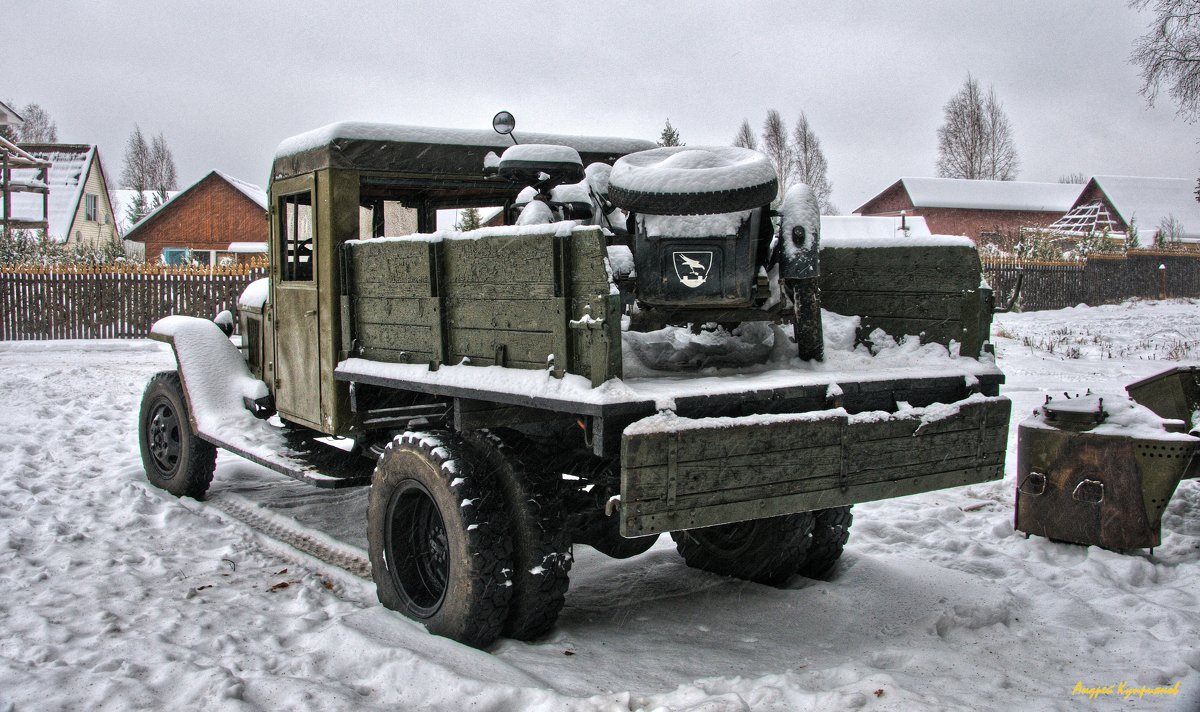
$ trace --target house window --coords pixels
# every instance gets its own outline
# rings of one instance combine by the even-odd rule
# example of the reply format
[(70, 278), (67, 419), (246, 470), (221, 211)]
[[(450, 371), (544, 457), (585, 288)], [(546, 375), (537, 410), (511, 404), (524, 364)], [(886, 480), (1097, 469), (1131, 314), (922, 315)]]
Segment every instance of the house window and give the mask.
[(97, 196), (94, 194), (85, 194), (85, 219), (93, 222), (97, 221)]
[(161, 260), (164, 265), (185, 265), (189, 263), (189, 250), (186, 248), (163, 248)]
[(311, 193), (305, 192), (286, 196), (280, 198), (279, 221), (279, 233), (276, 237), (281, 261), (281, 279), (285, 281), (313, 281), (313, 214)]

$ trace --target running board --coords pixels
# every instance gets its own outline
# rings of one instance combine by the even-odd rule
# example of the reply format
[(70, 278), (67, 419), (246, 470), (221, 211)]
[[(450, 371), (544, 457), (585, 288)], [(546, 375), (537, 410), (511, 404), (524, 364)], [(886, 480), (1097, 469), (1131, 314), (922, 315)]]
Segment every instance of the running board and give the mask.
[[(326, 453), (314, 453), (307, 456), (301, 453), (294, 454), (277, 452), (265, 453), (260, 449), (254, 451), (215, 437), (207, 433), (199, 433), (200, 438), (222, 449), (281, 474), (317, 487), (327, 489), (339, 489), (371, 485), (371, 473), (362, 474), (363, 467), (353, 467), (359, 457), (342, 452), (340, 458), (322, 457)], [(328, 460), (318, 464), (313, 460)]]

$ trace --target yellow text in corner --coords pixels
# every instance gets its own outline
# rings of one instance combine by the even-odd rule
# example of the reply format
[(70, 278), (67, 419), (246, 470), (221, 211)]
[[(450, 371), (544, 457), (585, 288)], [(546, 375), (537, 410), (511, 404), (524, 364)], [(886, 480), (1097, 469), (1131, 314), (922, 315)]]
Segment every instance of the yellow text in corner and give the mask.
[(1122, 681), (1115, 685), (1087, 686), (1081, 682), (1077, 682), (1071, 694), (1085, 696), (1093, 700), (1103, 696), (1112, 696), (1121, 697), (1128, 700), (1136, 696), (1140, 699), (1146, 696), (1179, 695), (1180, 681), (1176, 681), (1173, 685), (1152, 687), (1138, 686), (1132, 686)]

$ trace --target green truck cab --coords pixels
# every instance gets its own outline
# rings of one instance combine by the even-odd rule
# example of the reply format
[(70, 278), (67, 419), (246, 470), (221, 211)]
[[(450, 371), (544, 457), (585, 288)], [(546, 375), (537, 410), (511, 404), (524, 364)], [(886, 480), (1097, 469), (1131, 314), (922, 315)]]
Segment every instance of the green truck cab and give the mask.
[[(756, 157), (703, 148), (660, 149), (638, 140), (522, 134), (520, 152), (509, 138), (489, 132), (343, 122), (289, 139), (280, 146), (271, 172), (269, 285), (249, 289), (239, 314), (244, 374), (214, 375), (197, 352), (233, 349), (209, 322), (172, 317), (155, 327), (155, 338), (174, 343), (180, 372), (151, 381), (142, 408), (143, 457), (150, 480), (177, 494), (203, 496), (218, 447), (320, 486), (370, 485), (367, 529), (373, 573), (381, 602), (456, 640), (483, 647), (499, 636), (534, 639), (552, 628), (567, 589), (573, 544), (585, 544), (618, 558), (643, 552), (668, 531), (689, 565), (768, 584), (830, 572), (848, 537), (851, 504), (1002, 478), (1010, 403), (997, 393), (1003, 378), (986, 348), (992, 306), (973, 245), (959, 238), (878, 244), (820, 244), (819, 221), (805, 189), (791, 189), (778, 209), (770, 209), (777, 186)], [(341, 458), (375, 464), (371, 475), (287, 444), (320, 436), (346, 438), (354, 449)], [(474, 207), (496, 216), (493, 225), (469, 232), (437, 229), (438, 211)], [(237, 427), (217, 422), (213, 383), (225, 378), (244, 404)], [(530, 221), (535, 208), (568, 220)]]

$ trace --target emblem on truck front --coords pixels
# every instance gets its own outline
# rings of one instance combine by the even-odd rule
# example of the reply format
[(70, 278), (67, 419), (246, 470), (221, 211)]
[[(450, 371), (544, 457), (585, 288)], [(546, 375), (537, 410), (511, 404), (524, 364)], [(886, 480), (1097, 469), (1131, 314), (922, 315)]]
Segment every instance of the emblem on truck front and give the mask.
[(682, 284), (691, 288), (695, 288), (705, 283), (712, 263), (713, 252), (674, 252), (673, 256), (677, 277)]

